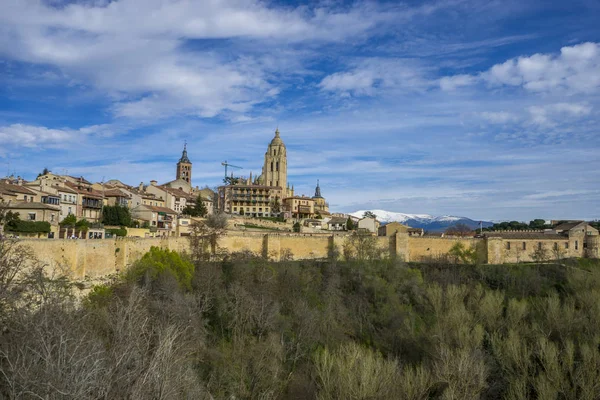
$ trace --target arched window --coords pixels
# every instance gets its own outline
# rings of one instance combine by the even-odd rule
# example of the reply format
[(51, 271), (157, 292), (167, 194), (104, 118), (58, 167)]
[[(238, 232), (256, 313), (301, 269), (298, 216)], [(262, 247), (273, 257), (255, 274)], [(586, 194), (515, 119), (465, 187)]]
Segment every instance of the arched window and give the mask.
[(279, 162), (276, 162), (276, 171), (279, 171)]
[(272, 162), (271, 162), (271, 173), (273, 170), (274, 163)]

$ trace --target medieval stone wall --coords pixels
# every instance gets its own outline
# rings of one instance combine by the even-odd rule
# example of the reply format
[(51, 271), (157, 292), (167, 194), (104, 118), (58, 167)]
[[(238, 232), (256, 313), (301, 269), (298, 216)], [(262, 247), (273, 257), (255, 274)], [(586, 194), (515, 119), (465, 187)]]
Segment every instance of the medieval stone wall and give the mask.
[[(405, 233), (398, 233), (392, 236), (375, 237), (375, 243), (382, 253), (408, 261), (422, 261), (443, 256), (457, 243), (462, 243), (465, 248), (474, 248), (477, 252), (479, 261), (494, 264), (535, 261), (534, 252), (541, 241), (549, 260), (556, 258), (553, 249), (555, 241), (560, 249), (560, 258), (589, 256), (598, 257), (599, 238), (574, 237), (562, 239), (525, 239), (511, 240), (511, 250), (506, 243), (510, 240), (498, 238), (446, 238), (409, 236)], [(167, 237), (165, 238), (146, 238), (84, 239), (77, 240), (59, 239), (52, 240), (42, 239), (23, 239), (22, 243), (32, 248), (38, 258), (52, 267), (69, 271), (74, 279), (95, 278), (104, 276), (124, 270), (141, 257), (153, 246), (183, 252), (189, 252), (189, 240), (184, 237)], [(230, 231), (218, 241), (218, 247), (231, 252), (247, 251), (277, 260), (287, 257), (295, 259), (322, 259), (328, 257), (330, 250), (334, 249), (341, 253), (349, 237), (343, 233), (317, 233), (312, 234), (282, 233), (262, 233)], [(526, 251), (522, 250), (522, 242), (526, 242)], [(584, 252), (584, 239), (588, 243)], [(564, 245), (568, 242), (568, 248)]]

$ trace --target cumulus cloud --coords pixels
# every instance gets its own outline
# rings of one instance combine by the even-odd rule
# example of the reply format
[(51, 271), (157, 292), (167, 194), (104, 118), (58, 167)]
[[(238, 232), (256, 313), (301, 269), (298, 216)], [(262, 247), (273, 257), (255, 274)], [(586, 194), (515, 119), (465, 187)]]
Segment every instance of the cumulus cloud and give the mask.
[(459, 87), (472, 85), (483, 82), (493, 86), (509, 86), (522, 87), (531, 92), (550, 92), (558, 90), (562, 90), (568, 93), (592, 93), (600, 88), (600, 47), (598, 43), (587, 42), (573, 46), (562, 47), (559, 54), (537, 54), (510, 59), (500, 64), (495, 65), (485, 72), (474, 75), (458, 75), (440, 78), (440, 87), (445, 90), (453, 90)]
[[(334, 42), (363, 34), (378, 24), (393, 18), (393, 13), (388, 13), (374, 5), (364, 4), (345, 7), (280, 7), (250, 0), (230, 0), (198, 1), (126, 0), (62, 4), (54, 7), (40, 0), (6, 0), (0, 7), (0, 53), (11, 59), (35, 64), (56, 66), (75, 82), (98, 89), (117, 101), (112, 109), (117, 116), (146, 118), (182, 114), (210, 117), (226, 112), (245, 112), (255, 104), (268, 100), (277, 94), (277, 72), (271, 70), (268, 64), (273, 60), (266, 49), (274, 43), (303, 42), (307, 41)], [(234, 49), (230, 52), (221, 52), (218, 48), (197, 46), (196, 40), (220, 40), (226, 46), (237, 40), (259, 40), (263, 50), (248, 57)]]
[(79, 129), (61, 128), (50, 128), (43, 126), (39, 126), (23, 124), (13, 124), (6, 126), (0, 126), (0, 145), (11, 145), (30, 148), (41, 147), (58, 147), (62, 148), (73, 147), (74, 143), (79, 142), (89, 136), (97, 136), (108, 137), (113, 135), (115, 129), (109, 124), (86, 126)]

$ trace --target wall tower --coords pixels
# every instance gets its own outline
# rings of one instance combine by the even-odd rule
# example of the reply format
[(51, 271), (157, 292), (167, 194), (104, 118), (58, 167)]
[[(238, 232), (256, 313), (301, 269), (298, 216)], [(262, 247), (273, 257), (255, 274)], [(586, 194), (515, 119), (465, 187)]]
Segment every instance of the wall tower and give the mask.
[(187, 182), (191, 185), (192, 169), (192, 164), (188, 157), (187, 152), (187, 143), (185, 143), (181, 158), (180, 159), (177, 164), (176, 179), (181, 179)]

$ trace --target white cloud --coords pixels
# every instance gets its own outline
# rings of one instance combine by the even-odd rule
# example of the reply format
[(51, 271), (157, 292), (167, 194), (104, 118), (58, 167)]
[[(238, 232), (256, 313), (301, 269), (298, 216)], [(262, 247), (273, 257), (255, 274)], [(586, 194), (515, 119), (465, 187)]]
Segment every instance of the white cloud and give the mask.
[(469, 86), (473, 84), (477, 81), (477, 78), (470, 75), (462, 74), (458, 75), (446, 77), (442, 77), (439, 82), (440, 88), (446, 91), (452, 91), (460, 87)]
[(510, 59), (501, 64), (497, 64), (481, 74), (471, 75), (458, 75), (440, 78), (440, 87), (445, 90), (453, 90), (461, 86), (469, 86), (481, 82), (486, 82), (493, 86), (518, 86), (532, 92), (551, 92), (559, 90), (569, 93), (592, 93), (600, 89), (600, 47), (598, 43), (587, 42), (573, 46), (562, 47), (559, 54), (537, 54)]
[(517, 116), (512, 113), (504, 111), (497, 112), (484, 112), (478, 113), (482, 118), (491, 123), (499, 124), (503, 124), (511, 122), (514, 122), (518, 120), (518, 116)]
[(343, 94), (364, 95), (373, 95), (378, 94), (378, 89), (384, 89), (388, 91), (392, 89), (398, 89), (404, 91), (420, 91), (433, 85), (432, 81), (426, 77), (429, 69), (412, 59), (384, 58), (373, 58), (355, 61), (347, 72), (338, 72), (327, 76), (320, 82), (319, 86), (323, 91), (338, 92)]
[[(210, 117), (226, 112), (244, 113), (255, 104), (268, 100), (278, 93), (279, 70), (272, 70), (274, 56), (267, 51), (271, 45), (285, 47), (288, 42), (333, 42), (359, 36), (383, 22), (392, 20), (395, 14), (368, 3), (345, 8), (333, 6), (305, 7), (279, 7), (251, 0), (214, 0), (206, 1), (184, 0), (121, 0), (109, 2), (75, 3), (53, 7), (40, 0), (5, 0), (0, 6), (0, 54), (16, 60), (57, 67), (76, 82), (96, 88), (118, 101), (112, 108), (117, 116), (149, 118), (175, 114), (188, 114)], [(233, 46), (231, 51), (222, 51), (218, 48), (195, 47), (195, 39), (223, 40), (223, 46)], [(259, 40), (252, 48), (260, 49), (249, 56), (236, 49), (235, 40)], [(294, 64), (291, 58), (300, 57), (298, 53), (284, 52), (285, 63)], [(275, 66), (281, 66), (283, 61), (277, 61)]]
[(27, 147), (36, 147), (42, 145), (55, 145), (64, 144), (74, 138), (75, 131), (66, 129), (51, 129), (44, 127), (19, 124), (13, 124), (9, 126), (0, 127), (0, 143), (9, 144)]
[(566, 119), (571, 121), (574, 119), (583, 117), (589, 115), (592, 109), (589, 105), (580, 103), (557, 103), (555, 104), (536, 106), (532, 106), (528, 108), (530, 116), (530, 122), (535, 125), (546, 126), (555, 126), (557, 123), (562, 122)]

